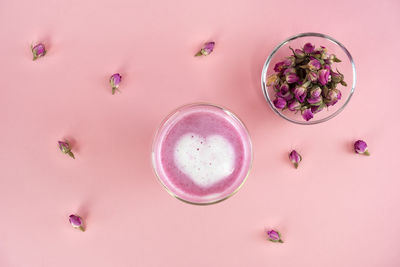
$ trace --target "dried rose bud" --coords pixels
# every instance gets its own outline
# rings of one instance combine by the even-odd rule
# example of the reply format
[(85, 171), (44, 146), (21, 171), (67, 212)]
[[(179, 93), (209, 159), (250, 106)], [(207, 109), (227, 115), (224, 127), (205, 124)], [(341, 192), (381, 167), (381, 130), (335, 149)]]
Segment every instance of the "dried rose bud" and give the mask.
[(286, 82), (284, 83), (280, 86), (279, 92), (278, 90), (277, 96), (278, 96), (285, 99), (286, 101), (287, 99), (287, 101), (292, 99), (293, 97), (294, 96), (290, 93), (289, 88), (289, 86)]
[(302, 117), (307, 121), (308, 121), (314, 117), (312, 112), (310, 108), (305, 110), (302, 112)]
[(116, 90), (118, 89), (120, 84), (122, 80), (122, 76), (118, 73), (113, 74), (110, 78), (110, 84), (112, 88), (112, 94), (114, 95)]
[(319, 97), (320, 96), (322, 91), (320, 87), (318, 86), (314, 86), (310, 92), (310, 96), (314, 98), (317, 97)]
[(315, 48), (315, 46), (310, 43), (306, 43), (303, 48), (304, 52), (308, 54), (313, 53)]
[(322, 69), (318, 71), (318, 80), (322, 85), (326, 85), (329, 81), (330, 75), (330, 70), (328, 69)]
[(305, 56), (305, 54), (303, 50), (299, 49), (295, 49), (294, 52), (295, 56), (299, 58), (304, 58)]
[(34, 46), (31, 46), (31, 50), (33, 55), (33, 60), (35, 60), (45, 55), (47, 51), (46, 50), (44, 44), (40, 43)]
[(341, 62), (341, 60), (337, 58), (334, 54), (331, 54), (328, 59), (331, 65), (332, 64), (334, 63), (332, 62), (337, 62), (337, 63)]
[(299, 164), (302, 160), (302, 158), (300, 154), (295, 150), (292, 150), (289, 155), (289, 158), (292, 163), (293, 163), (295, 168), (297, 169)]
[(343, 80), (344, 76), (342, 74), (331, 71), (331, 78), (333, 82), (338, 83), (339, 83)]
[(287, 94), (285, 93), (289, 92), (289, 86), (287, 82), (284, 82), (280, 87), (280, 92), (283, 94)]
[(266, 82), (267, 86), (276, 85), (278, 84), (280, 80), (277, 74), (273, 74), (268, 77)]
[(268, 240), (272, 242), (276, 242), (283, 243), (283, 240), (281, 239), (281, 235), (278, 231), (272, 230), (268, 230), (266, 231), (268, 239)]
[(311, 81), (312, 82), (316, 82), (318, 79), (318, 74), (315, 72), (309, 71), (311, 72), (308, 72), (307, 76), (307, 80)]
[(292, 100), (288, 105), (288, 109), (291, 111), (299, 110), (301, 107), (300, 101), (299, 103), (297, 100)]
[(342, 95), (340, 90), (336, 89), (333, 89), (328, 91), (327, 98), (328, 102), (326, 102), (327, 107), (328, 106), (332, 106), (335, 105), (338, 101), (339, 100), (340, 100)]
[(354, 144), (354, 149), (357, 154), (362, 154), (368, 156), (371, 154), (368, 152), (368, 148), (366, 142), (362, 140), (357, 140)]
[(295, 83), (299, 81), (299, 77), (294, 73), (290, 73), (286, 75), (286, 81), (289, 83)]
[(278, 72), (282, 72), (285, 68), (286, 67), (284, 62), (283, 61), (281, 62), (276, 63), (274, 67), (274, 71), (280, 73)]
[(74, 159), (75, 159), (74, 155), (71, 150), (71, 148), (68, 141), (58, 141), (59, 149), (65, 154), (67, 154)]
[(322, 104), (318, 106), (315, 105), (311, 106), (311, 111), (314, 115), (315, 114), (319, 112), (322, 111), (325, 106), (322, 102)]
[(215, 42), (208, 42), (204, 44), (203, 48), (201, 48), (201, 50), (196, 54), (194, 55), (197, 56), (206, 56), (210, 54), (210, 53), (214, 51), (213, 50), (215, 46)]
[(321, 64), (320, 61), (314, 58), (309, 58), (311, 59), (310, 61), (307, 65), (310, 70), (318, 70), (321, 68)]
[(318, 50), (321, 54), (321, 59), (326, 60), (324, 59), (328, 59), (329, 56), (327, 52), (328, 52), (327, 48), (323, 46), (321, 46)]
[(285, 108), (287, 103), (285, 99), (280, 97), (277, 97), (273, 102), (275, 107), (279, 109), (281, 109)]
[(69, 216), (69, 221), (70, 223), (73, 227), (82, 231), (85, 231), (85, 229), (83, 225), (83, 221), (81, 217), (77, 215), (73, 215), (73, 214)]
[(303, 103), (307, 95), (307, 89), (305, 87), (301, 86), (297, 86), (294, 90), (295, 98), (301, 103)]
[(293, 56), (291, 56), (289, 57), (283, 61), (284, 65), (287, 67), (291, 67), (295, 65), (295, 57)]
[(322, 102), (322, 97), (320, 96), (316, 97), (312, 97), (307, 99), (307, 101), (310, 105), (315, 106), (320, 106)]

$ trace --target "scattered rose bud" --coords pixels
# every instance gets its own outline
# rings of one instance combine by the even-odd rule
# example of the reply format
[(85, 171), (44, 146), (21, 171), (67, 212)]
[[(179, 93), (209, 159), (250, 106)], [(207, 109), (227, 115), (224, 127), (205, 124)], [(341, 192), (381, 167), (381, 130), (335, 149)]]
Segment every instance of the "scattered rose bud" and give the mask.
[(110, 78), (110, 84), (112, 88), (112, 94), (114, 95), (116, 90), (119, 88), (119, 84), (120, 84), (122, 80), (122, 76), (118, 73), (113, 74)]
[(71, 148), (68, 141), (58, 141), (58, 144), (61, 151), (65, 154), (67, 154), (74, 159), (75, 159), (74, 155), (71, 150)]
[(297, 169), (299, 164), (302, 160), (302, 158), (300, 154), (295, 150), (292, 150), (289, 155), (289, 158), (292, 163), (293, 163), (295, 168)]
[(371, 154), (368, 152), (368, 148), (366, 142), (362, 140), (357, 140), (354, 144), (354, 149), (357, 154), (362, 154), (368, 156)]
[(70, 223), (73, 227), (82, 231), (85, 231), (85, 229), (83, 225), (83, 221), (81, 217), (77, 215), (73, 215), (73, 214), (69, 216), (69, 221)]
[(305, 53), (310, 54), (314, 52), (315, 46), (310, 43), (307, 43), (305, 44), (303, 49)]
[(45, 55), (47, 51), (46, 50), (44, 44), (40, 43), (34, 46), (31, 46), (31, 50), (33, 55), (33, 60), (35, 60)]
[(203, 48), (201, 48), (201, 50), (194, 56), (206, 56), (210, 54), (212, 51), (213, 53), (214, 45), (215, 47), (215, 42), (208, 42), (204, 44)]
[(308, 121), (314, 117), (312, 112), (310, 108), (305, 110), (302, 112), (302, 117), (307, 121)]
[(274, 104), (276, 108), (281, 109), (285, 108), (286, 107), (286, 103), (287, 103), (285, 99), (278, 97), (274, 100)]
[(268, 230), (266, 231), (268, 240), (272, 242), (276, 242), (283, 243), (283, 240), (281, 239), (281, 235), (278, 231), (272, 230)]

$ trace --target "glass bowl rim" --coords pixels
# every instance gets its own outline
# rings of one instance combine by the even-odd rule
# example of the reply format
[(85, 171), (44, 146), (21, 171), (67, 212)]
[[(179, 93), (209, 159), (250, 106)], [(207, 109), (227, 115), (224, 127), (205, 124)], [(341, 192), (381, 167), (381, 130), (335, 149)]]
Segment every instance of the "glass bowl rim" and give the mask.
[[(350, 53), (344, 45), (335, 39), (327, 35), (321, 33), (311, 32), (307, 32), (305, 33), (301, 33), (290, 37), (286, 39), (276, 46), (273, 50), (269, 55), (263, 66), (261, 77), (261, 87), (264, 97), (267, 101), (272, 110), (281, 117), (288, 121), (296, 124), (305, 125), (311, 125), (321, 123), (327, 121), (336, 116), (346, 107), (350, 100), (354, 92), (356, 84), (356, 71), (355, 64), (353, 58)], [(273, 103), (268, 94), (268, 88), (266, 85), (266, 77), (269, 66), (273, 57), (278, 50), (283, 46), (291, 41), (304, 37), (311, 37), (319, 37), (324, 38), (339, 46), (344, 52), (348, 57), (352, 66), (352, 72), (353, 76), (352, 87), (348, 97), (343, 105), (337, 110), (328, 116), (318, 120), (302, 121), (297, 121), (288, 117), (284, 115), (280, 112), (274, 107)]]

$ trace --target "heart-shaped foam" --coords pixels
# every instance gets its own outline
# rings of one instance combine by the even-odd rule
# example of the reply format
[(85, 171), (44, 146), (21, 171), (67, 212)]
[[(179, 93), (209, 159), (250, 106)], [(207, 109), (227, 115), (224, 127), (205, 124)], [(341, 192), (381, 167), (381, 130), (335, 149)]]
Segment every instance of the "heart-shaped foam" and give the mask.
[(222, 180), (231, 174), (234, 170), (235, 154), (234, 149), (228, 140), (222, 136), (218, 135), (212, 135), (205, 137), (190, 133), (182, 136), (176, 143), (174, 153), (174, 161), (176, 165), (181, 171), (192, 179), (197, 185), (205, 187), (212, 185)]

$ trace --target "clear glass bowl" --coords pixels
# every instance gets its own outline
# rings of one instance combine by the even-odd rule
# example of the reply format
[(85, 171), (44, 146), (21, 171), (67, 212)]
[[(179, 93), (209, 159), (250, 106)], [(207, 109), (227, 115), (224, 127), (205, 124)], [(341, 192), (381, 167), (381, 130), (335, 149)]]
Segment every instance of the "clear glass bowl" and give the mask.
[[(265, 98), (274, 112), (284, 119), (297, 124), (308, 125), (324, 122), (338, 115), (346, 106), (349, 102), (354, 92), (356, 81), (356, 73), (354, 61), (350, 53), (340, 42), (329, 36), (318, 33), (301, 33), (285, 40), (274, 49), (268, 57), (263, 67), (261, 79), (262, 90)], [(332, 64), (333, 70), (337, 69), (344, 75), (344, 79), (347, 84), (346, 87), (339, 84), (337, 88), (341, 91), (342, 97), (335, 105), (325, 108), (321, 111), (315, 114), (311, 120), (305, 121), (301, 115), (301, 112), (294, 112), (287, 109), (282, 111), (282, 110), (276, 108), (273, 103), (276, 93), (272, 87), (266, 85), (267, 77), (270, 75), (275, 73), (274, 68), (275, 64), (283, 60), (292, 54), (290, 47), (294, 49), (301, 48), (307, 43), (312, 43), (317, 48), (324, 45), (327, 49), (329, 54), (335, 54), (342, 62)]]

